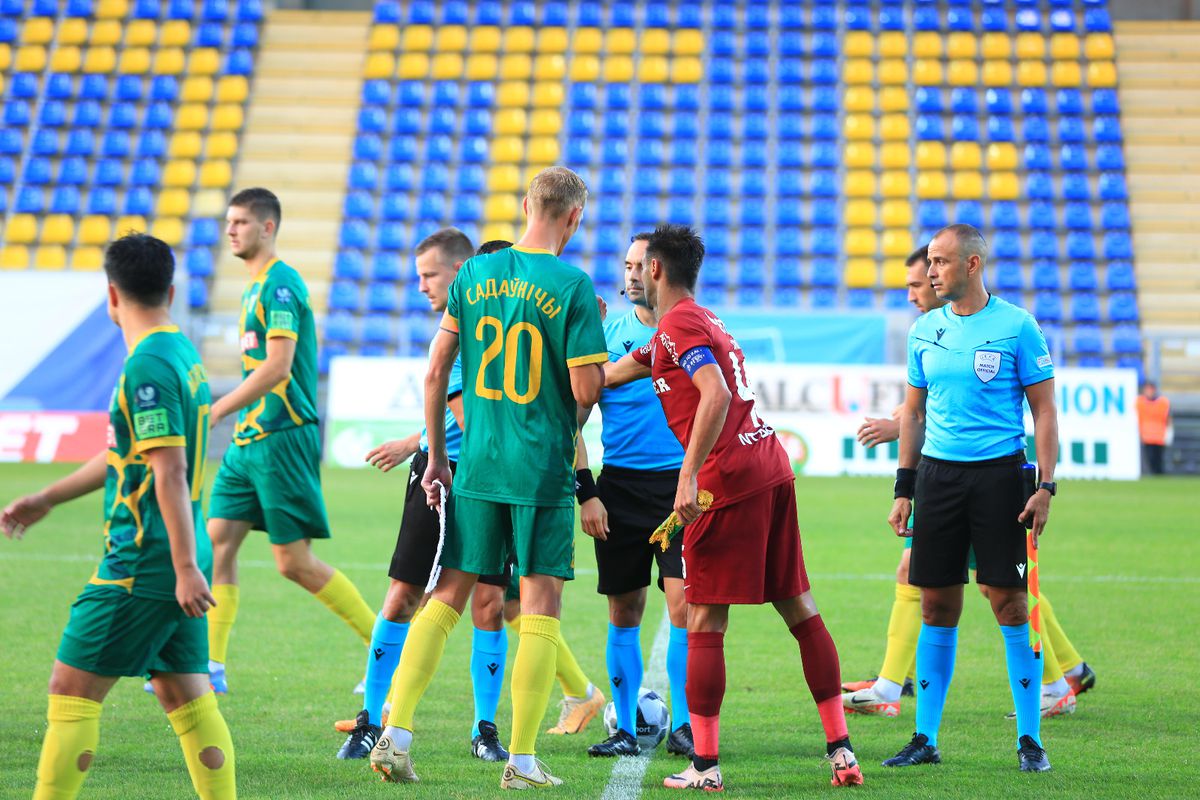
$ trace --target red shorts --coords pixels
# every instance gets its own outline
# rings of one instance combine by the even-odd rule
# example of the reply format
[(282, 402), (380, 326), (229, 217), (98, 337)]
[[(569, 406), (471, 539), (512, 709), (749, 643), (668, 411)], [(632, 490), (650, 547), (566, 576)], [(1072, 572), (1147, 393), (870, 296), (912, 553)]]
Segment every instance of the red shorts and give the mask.
[(684, 527), (683, 558), (685, 598), (691, 604), (759, 604), (792, 598), (810, 590), (804, 566), (793, 480), (780, 485), (751, 496), (731, 505), (704, 513), (694, 522)]

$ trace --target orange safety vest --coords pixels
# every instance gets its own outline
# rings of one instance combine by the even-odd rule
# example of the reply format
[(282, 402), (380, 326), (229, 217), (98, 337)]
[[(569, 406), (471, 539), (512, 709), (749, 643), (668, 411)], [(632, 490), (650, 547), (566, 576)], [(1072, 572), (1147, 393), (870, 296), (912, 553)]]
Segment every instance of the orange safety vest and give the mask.
[(1140, 439), (1143, 444), (1164, 445), (1170, 412), (1170, 403), (1166, 397), (1160, 396), (1152, 400), (1140, 395), (1137, 399), (1137, 409)]

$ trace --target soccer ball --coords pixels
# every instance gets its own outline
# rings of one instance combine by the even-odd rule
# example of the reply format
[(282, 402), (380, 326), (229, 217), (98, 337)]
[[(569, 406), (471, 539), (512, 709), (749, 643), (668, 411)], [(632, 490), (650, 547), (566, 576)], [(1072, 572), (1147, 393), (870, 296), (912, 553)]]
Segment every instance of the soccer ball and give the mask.
[[(665, 702), (659, 694), (652, 690), (643, 687), (639, 689), (636, 725), (636, 737), (642, 750), (649, 751), (657, 747), (668, 735), (670, 727), (670, 716)], [(618, 729), (616, 712), (614, 703), (610, 702), (604, 710), (604, 723), (609, 736), (615, 735)]]

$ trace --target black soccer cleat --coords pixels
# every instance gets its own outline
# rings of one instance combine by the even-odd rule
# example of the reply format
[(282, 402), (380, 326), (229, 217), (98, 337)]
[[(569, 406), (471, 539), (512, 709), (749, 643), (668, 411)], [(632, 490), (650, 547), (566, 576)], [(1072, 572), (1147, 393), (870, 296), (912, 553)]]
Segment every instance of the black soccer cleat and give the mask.
[(1069, 676), (1066, 679), (1073, 693), (1077, 696), (1082, 694), (1095, 687), (1096, 681), (1096, 675), (1086, 662), (1082, 662), (1082, 674), (1078, 676)]
[(355, 726), (337, 753), (337, 759), (367, 759), (382, 734), (381, 727), (369, 723), (369, 716), (367, 710), (361, 710), (356, 717)]
[(473, 737), (471, 744), (472, 756), (490, 762), (503, 762), (509, 758), (509, 753), (500, 742), (497, 728), (491, 721), (480, 721), (478, 725), (479, 734)]
[(1025, 772), (1043, 772), (1052, 769), (1045, 750), (1030, 737), (1026, 735), (1019, 738), (1018, 758), (1020, 771)]
[(638, 756), (641, 751), (637, 740), (629, 733), (619, 728), (616, 733), (600, 743), (595, 744), (588, 748), (588, 756), (595, 757)]
[(938, 749), (928, 743), (928, 738), (925, 734), (914, 733), (912, 740), (895, 756), (881, 763), (886, 767), (905, 767), (923, 764), (937, 764), (941, 761)]
[(694, 742), (690, 723), (684, 723), (674, 730), (667, 739), (667, 752), (674, 755), (682, 755), (690, 758), (694, 753)]
[(901, 697), (915, 697), (915, 686), (912, 678), (906, 678), (902, 686)]

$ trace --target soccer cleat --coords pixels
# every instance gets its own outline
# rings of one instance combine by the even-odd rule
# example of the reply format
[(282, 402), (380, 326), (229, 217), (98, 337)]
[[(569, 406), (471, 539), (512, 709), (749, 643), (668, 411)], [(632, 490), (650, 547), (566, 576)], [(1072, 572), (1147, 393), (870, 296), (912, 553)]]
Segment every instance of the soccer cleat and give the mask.
[(694, 742), (690, 723), (684, 723), (673, 731), (667, 739), (667, 753), (675, 755), (682, 755), (690, 758), (694, 753)]
[(856, 681), (844, 682), (840, 686), (843, 693), (854, 692), (872, 687), (878, 679), (878, 676), (868, 679)]
[(420, 781), (414, 771), (408, 752), (397, 749), (389, 737), (383, 735), (370, 752), (370, 765), (372, 770), (380, 775), (382, 781), (396, 783), (415, 783)]
[(881, 763), (886, 767), (904, 767), (925, 764), (937, 764), (941, 761), (939, 752), (936, 747), (928, 744), (928, 739), (924, 734), (914, 733), (912, 740), (895, 756)]
[(868, 715), (876, 715), (891, 718), (898, 717), (900, 710), (900, 701), (886, 701), (878, 695), (873, 686), (841, 695), (844, 707), (847, 712)]
[(144, 682), (143, 689), (147, 694), (155, 695), (156, 693), (153, 683), (148, 680)]
[(510, 755), (500, 742), (497, 728), (491, 721), (480, 721), (478, 725), (479, 734), (472, 739), (471, 746), (473, 756), (482, 760), (490, 762), (498, 762), (507, 760)]
[(595, 744), (588, 748), (587, 752), (590, 757), (597, 757), (636, 756), (640, 754), (640, 747), (636, 739), (629, 732), (619, 728), (616, 733), (602, 742)]
[(365, 695), (365, 689), (366, 677), (364, 677), (355, 687), (353, 690), (353, 695)]
[(687, 768), (680, 773), (671, 775), (664, 780), (663, 784), (665, 788), (680, 789), (694, 789), (712, 792), (723, 792), (723, 781), (720, 770), (719, 765), (715, 765), (703, 771), (698, 770), (690, 763)]
[(1043, 772), (1052, 769), (1045, 750), (1030, 737), (1026, 735), (1019, 738), (1018, 759), (1020, 771), (1025, 772)]
[(862, 773), (854, 754), (848, 747), (839, 747), (832, 754), (825, 756), (832, 768), (831, 786), (856, 786), (864, 784)]
[(530, 773), (523, 772), (511, 763), (507, 763), (504, 769), (500, 784), (500, 788), (513, 790), (542, 789), (562, 785), (563, 781), (549, 773), (542, 762), (535, 760), (535, 769)]
[[(333, 726), (335, 730), (341, 733), (349, 733), (355, 729), (357, 723), (356, 719), (336, 720)], [(388, 722), (390, 707), (386, 702), (382, 709), (380, 727), (386, 727)]]
[(906, 678), (902, 686), (901, 697), (915, 697), (915, 686), (913, 678)]
[(555, 726), (547, 730), (547, 733), (557, 735), (570, 735), (580, 733), (594, 717), (605, 707), (606, 699), (602, 692), (597, 688), (593, 687), (592, 696), (588, 698), (576, 698), (565, 696), (560, 703), (561, 709), (560, 718)]
[(356, 717), (355, 726), (337, 753), (337, 759), (347, 760), (367, 758), (381, 735), (382, 731), (380, 727), (370, 723), (368, 712), (364, 709)]
[[(1041, 718), (1046, 719), (1057, 716), (1071, 714), (1076, 711), (1076, 695), (1069, 691), (1066, 695), (1058, 696), (1043, 694), (1041, 698), (1040, 713)], [(1006, 714), (1006, 719), (1015, 720), (1016, 714), (1015, 710)]]
[(224, 695), (228, 693), (228, 688), (226, 674), (226, 669), (224, 664), (209, 660), (209, 669), (210, 685), (215, 695)]
[(1071, 688), (1073, 694), (1077, 696), (1082, 694), (1095, 687), (1096, 679), (1096, 675), (1086, 662), (1082, 662), (1082, 674), (1078, 676), (1066, 676), (1066, 680)]

